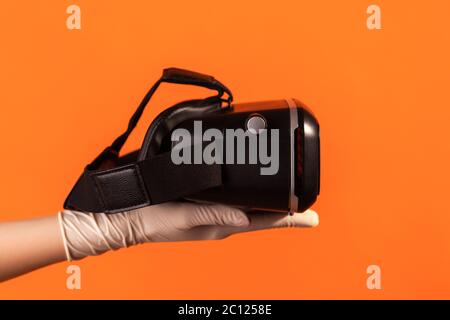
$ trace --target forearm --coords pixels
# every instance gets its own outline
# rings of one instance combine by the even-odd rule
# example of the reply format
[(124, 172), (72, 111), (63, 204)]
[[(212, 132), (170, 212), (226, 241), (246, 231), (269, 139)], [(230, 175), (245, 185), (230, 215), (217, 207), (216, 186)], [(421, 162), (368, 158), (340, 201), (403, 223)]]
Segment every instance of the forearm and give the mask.
[(0, 282), (42, 267), (65, 260), (66, 256), (57, 215), (24, 221), (20, 221), (0, 223)]

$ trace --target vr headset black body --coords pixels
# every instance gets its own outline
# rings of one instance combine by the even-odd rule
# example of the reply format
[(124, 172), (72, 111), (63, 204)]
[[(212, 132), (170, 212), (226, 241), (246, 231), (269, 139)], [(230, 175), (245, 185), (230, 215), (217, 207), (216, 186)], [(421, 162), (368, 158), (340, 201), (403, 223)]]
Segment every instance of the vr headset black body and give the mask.
[[(101, 212), (112, 213), (126, 211), (149, 205), (178, 200), (217, 203), (266, 211), (303, 212), (315, 202), (320, 190), (320, 148), (319, 125), (313, 114), (301, 103), (295, 99), (235, 104), (230, 90), (211, 76), (175, 68), (164, 69), (162, 77), (149, 91), (130, 120), (127, 130), (86, 167), (64, 203), (64, 208), (88, 212)], [(217, 91), (216, 95), (203, 99), (190, 100), (179, 103), (163, 111), (150, 125), (140, 149), (123, 156), (119, 155), (121, 148), (136, 125), (151, 97), (162, 82), (202, 86)]]

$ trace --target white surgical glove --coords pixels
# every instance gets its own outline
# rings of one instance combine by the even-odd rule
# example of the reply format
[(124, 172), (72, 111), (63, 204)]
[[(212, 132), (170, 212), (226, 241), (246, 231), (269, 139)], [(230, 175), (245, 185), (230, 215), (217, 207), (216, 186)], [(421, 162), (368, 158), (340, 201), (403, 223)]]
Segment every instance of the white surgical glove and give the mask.
[(259, 212), (246, 213), (236, 208), (220, 205), (198, 204), (183, 202), (172, 202), (142, 208), (126, 212), (113, 214), (97, 213), (85, 213), (69, 210), (65, 210), (59, 213), (59, 219), (68, 261), (77, 260), (89, 256), (98, 255), (109, 250), (115, 250), (133, 245), (149, 242), (161, 242), (222, 239), (236, 233), (275, 228), (292, 227), (314, 227), (318, 225), (319, 219), (317, 213), (311, 210), (296, 214)]

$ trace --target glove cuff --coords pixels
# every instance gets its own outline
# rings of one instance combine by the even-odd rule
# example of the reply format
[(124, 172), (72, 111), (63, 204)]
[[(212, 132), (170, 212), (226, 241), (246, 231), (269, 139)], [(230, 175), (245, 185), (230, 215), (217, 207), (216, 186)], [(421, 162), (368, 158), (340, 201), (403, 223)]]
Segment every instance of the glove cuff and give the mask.
[(86, 213), (69, 210), (59, 212), (59, 220), (68, 261), (81, 259), (87, 256), (96, 256), (110, 250), (115, 250), (144, 242), (145, 238), (141, 234), (140, 220), (135, 218), (132, 214), (127, 212), (114, 214), (96, 213)]

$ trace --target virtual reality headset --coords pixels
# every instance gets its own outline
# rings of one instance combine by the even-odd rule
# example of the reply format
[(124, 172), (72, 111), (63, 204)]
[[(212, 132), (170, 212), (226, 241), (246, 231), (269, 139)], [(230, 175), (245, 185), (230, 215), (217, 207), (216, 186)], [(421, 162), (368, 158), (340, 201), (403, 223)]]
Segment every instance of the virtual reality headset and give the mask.
[[(291, 213), (304, 211), (315, 202), (320, 190), (320, 149), (319, 124), (312, 112), (296, 99), (288, 99), (237, 104), (233, 102), (233, 95), (227, 87), (211, 76), (177, 68), (164, 69), (162, 76), (147, 93), (129, 122), (127, 130), (86, 167), (65, 201), (64, 208), (87, 212), (98, 212), (115, 213), (177, 200), (225, 204), (250, 209)], [(202, 99), (183, 101), (165, 110), (150, 124), (140, 149), (120, 156), (120, 150), (135, 127), (151, 97), (162, 82), (204, 87), (216, 91), (215, 95)]]

